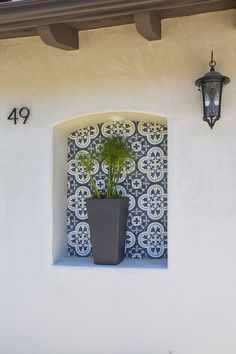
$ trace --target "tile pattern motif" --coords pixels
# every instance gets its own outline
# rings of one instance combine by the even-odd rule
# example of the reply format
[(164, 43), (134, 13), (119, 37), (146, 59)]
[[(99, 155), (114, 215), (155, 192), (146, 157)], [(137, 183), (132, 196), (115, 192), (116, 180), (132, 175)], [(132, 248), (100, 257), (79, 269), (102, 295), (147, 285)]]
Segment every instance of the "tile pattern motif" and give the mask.
[[(127, 231), (125, 256), (129, 258), (167, 258), (167, 127), (158, 123), (145, 122), (123, 121), (121, 122), (108, 122), (96, 125), (92, 125), (69, 134), (68, 141), (68, 253), (72, 256), (92, 256), (92, 251), (86, 204), (86, 199), (91, 196), (92, 190), (88, 176), (76, 162), (75, 157), (81, 151), (86, 154), (95, 148), (99, 149), (102, 138), (114, 135), (124, 135), (134, 151), (134, 158), (128, 162), (126, 170), (122, 175), (119, 182), (118, 190), (120, 194), (129, 196), (130, 201)], [(106, 166), (97, 163), (93, 173), (99, 189), (104, 191), (107, 172)]]

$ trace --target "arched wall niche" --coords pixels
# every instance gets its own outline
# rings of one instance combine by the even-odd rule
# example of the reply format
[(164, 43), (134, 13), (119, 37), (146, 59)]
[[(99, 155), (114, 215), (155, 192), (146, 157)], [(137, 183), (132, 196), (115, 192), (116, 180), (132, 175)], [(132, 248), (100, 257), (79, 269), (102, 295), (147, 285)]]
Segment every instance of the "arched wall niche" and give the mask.
[(119, 116), (127, 121), (144, 121), (162, 124), (167, 126), (167, 118), (161, 114), (155, 113), (135, 111), (118, 111), (114, 111), (93, 113), (77, 116), (58, 123), (53, 126), (53, 146), (52, 157), (53, 161), (52, 182), (53, 186), (52, 201), (52, 227), (53, 241), (52, 254), (53, 264), (64, 265), (72, 265), (67, 252), (67, 167), (68, 135), (71, 133), (79, 129), (95, 124), (105, 123), (112, 120), (112, 117)]

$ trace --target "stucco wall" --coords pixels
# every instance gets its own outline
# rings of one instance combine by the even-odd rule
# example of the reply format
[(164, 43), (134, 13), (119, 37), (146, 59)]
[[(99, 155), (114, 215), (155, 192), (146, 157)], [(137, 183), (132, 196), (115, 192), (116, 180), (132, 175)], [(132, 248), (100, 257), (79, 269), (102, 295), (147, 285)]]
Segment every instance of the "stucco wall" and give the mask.
[[(165, 20), (162, 27), (162, 40), (150, 43), (137, 34), (133, 25), (85, 32), (80, 34), (80, 50), (68, 53), (45, 46), (38, 38), (0, 41), (0, 96), (1, 108), (0, 131), (0, 285), (0, 354), (167, 354), (172, 349), (174, 354), (211, 354), (234, 353), (236, 345), (235, 273), (236, 177), (236, 121), (235, 117), (236, 75), (236, 42), (235, 11), (231, 11)], [(132, 110), (159, 113), (168, 118), (169, 138), (169, 201), (169, 269), (135, 269), (59, 267), (52, 264), (52, 125), (73, 117), (88, 113), (114, 110)], [(222, 118), (212, 130), (201, 120), (201, 99), (193, 81), (206, 72), (211, 48), (214, 49), (218, 70), (231, 78), (231, 83), (224, 89)], [(27, 125), (13, 123), (6, 119), (12, 107), (25, 105), (31, 107), (32, 113)]]

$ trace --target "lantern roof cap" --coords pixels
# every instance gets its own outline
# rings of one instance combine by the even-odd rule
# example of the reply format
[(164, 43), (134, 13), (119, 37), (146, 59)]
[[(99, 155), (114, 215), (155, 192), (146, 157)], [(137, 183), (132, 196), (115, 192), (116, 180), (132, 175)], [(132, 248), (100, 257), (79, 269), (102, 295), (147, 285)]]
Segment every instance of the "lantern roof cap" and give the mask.
[(204, 76), (200, 78), (195, 81), (195, 85), (199, 87), (204, 83), (209, 82), (223, 82), (225, 85), (229, 83), (230, 81), (229, 77), (225, 76), (220, 73), (216, 71), (208, 71)]
[(195, 85), (199, 87), (204, 83), (209, 82), (221, 82), (226, 85), (227, 84), (231, 81), (230, 80), (227, 76), (225, 76), (215, 70), (216, 62), (213, 58), (213, 49), (211, 52), (211, 59), (209, 63), (210, 69), (210, 71), (208, 72), (202, 77), (195, 81)]

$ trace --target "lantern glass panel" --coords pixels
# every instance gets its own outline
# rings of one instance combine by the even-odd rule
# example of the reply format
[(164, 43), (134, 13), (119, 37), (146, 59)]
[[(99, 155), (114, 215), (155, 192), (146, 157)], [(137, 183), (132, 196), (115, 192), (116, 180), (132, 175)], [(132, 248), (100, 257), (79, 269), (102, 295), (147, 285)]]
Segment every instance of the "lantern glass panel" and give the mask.
[(210, 117), (220, 117), (221, 95), (223, 83), (222, 81), (210, 81), (202, 84), (202, 90), (204, 107), (204, 116), (205, 118)]

